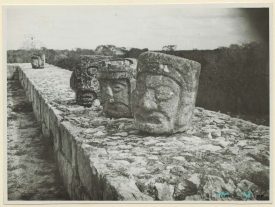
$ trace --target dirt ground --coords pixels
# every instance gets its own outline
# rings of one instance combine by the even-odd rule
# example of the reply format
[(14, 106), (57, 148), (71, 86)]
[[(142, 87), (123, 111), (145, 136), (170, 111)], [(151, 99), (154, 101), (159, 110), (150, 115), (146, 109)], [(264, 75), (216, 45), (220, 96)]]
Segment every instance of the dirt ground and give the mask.
[(26, 98), (25, 93), (18, 80), (10, 80), (7, 84), (7, 123), (8, 127), (7, 134), (7, 171), (8, 200), (70, 200), (70, 198), (64, 187), (56, 166), (54, 158), (53, 144), (50, 140), (43, 137), (41, 130), (36, 120), (33, 112), (31, 103)]

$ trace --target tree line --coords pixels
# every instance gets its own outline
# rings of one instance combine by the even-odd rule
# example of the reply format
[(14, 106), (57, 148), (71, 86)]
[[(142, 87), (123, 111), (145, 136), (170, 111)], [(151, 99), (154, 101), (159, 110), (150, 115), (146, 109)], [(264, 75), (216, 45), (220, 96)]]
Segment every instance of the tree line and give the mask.
[[(262, 116), (261, 115), (269, 115), (269, 46), (262, 43), (251, 42), (239, 45), (233, 44), (228, 47), (220, 47), (214, 50), (166, 50), (156, 51), (189, 59), (201, 63), (201, 72), (197, 100), (196, 105), (210, 110), (219, 111), (225, 113), (229, 112), (233, 114)], [(74, 50), (57, 50), (42, 48), (38, 51), (16, 50), (9, 50), (7, 53), (7, 59), (8, 63), (17, 63), (30, 62), (30, 57), (32, 53), (39, 52), (45, 53), (46, 57), (46, 62), (73, 71), (77, 64), (78, 59), (80, 55), (94, 55), (95, 51), (87, 49), (82, 49), (78, 48)], [(133, 48), (120, 56), (113, 55), (114, 57), (131, 58), (137, 58), (143, 52), (148, 51), (148, 49), (143, 49)]]

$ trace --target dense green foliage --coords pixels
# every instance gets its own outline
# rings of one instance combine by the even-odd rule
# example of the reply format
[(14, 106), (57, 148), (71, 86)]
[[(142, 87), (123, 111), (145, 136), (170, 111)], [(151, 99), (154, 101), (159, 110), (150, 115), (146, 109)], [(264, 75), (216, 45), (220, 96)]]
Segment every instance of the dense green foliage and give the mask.
[[(211, 110), (220, 111), (225, 113), (230, 112), (234, 114), (251, 115), (259, 114), (262, 115), (269, 115), (269, 48), (265, 45), (252, 42), (240, 45), (232, 45), (229, 47), (222, 47), (215, 50), (210, 50), (174, 51), (157, 51), (181, 57), (200, 62), (202, 67), (201, 71), (198, 94), (196, 105)], [(46, 62), (66, 69), (73, 70), (77, 64), (77, 60), (80, 55), (93, 55), (95, 51), (82, 49), (70, 50), (55, 50), (43, 48), (40, 52), (46, 53)], [(23, 62), (30, 62), (30, 56), (37, 51), (14, 50), (10, 50), (7, 57), (8, 63)], [(147, 49), (142, 50), (135, 48), (127, 52), (121, 57), (136, 58), (143, 52), (147, 51)]]

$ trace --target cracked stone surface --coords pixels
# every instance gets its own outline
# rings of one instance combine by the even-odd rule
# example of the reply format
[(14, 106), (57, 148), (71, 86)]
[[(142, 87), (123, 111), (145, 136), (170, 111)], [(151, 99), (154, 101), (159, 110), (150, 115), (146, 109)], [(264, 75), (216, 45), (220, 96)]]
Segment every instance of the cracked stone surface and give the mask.
[[(31, 64), (19, 64), (23, 71), (39, 91), (42, 97), (54, 108), (61, 118), (62, 125), (67, 128), (78, 148), (83, 150), (93, 169), (99, 175), (105, 178), (110, 185), (119, 193), (117, 199), (122, 200), (197, 200), (201, 201), (214, 200), (232, 201), (245, 199), (242, 193), (251, 190), (251, 197), (247, 200), (258, 200), (257, 195), (263, 195), (262, 199), (269, 199), (270, 132), (269, 127), (258, 125), (220, 113), (211, 111), (196, 107), (194, 111), (194, 116), (191, 127), (185, 132), (162, 136), (154, 136), (138, 130), (133, 124), (133, 119), (129, 118), (111, 119), (104, 114), (101, 106), (97, 105), (87, 108), (76, 104), (74, 98), (74, 91), (68, 86), (71, 72), (51, 65), (46, 65), (44, 70), (31, 70)], [(230, 193), (227, 197), (216, 196), (221, 191)]]

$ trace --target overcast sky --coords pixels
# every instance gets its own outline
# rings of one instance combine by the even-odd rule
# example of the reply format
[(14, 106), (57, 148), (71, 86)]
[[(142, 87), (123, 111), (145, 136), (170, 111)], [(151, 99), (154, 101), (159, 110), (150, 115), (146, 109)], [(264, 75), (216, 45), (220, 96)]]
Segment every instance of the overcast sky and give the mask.
[(9, 7), (7, 10), (7, 49), (18, 49), (23, 41), (26, 34), (34, 35), (36, 39), (42, 42), (46, 48), (53, 49), (70, 49), (77, 48), (95, 49), (98, 45), (107, 44), (111, 44), (120, 47), (126, 47), (147, 48), (150, 50), (158, 50), (167, 45), (177, 45), (177, 49), (187, 50), (195, 48), (200, 49), (214, 49), (220, 46), (228, 46), (231, 44), (239, 44), (244, 42), (257, 41), (261, 40), (259, 36), (254, 30), (242, 9), (226, 8), (189, 7), (182, 5), (166, 5), (158, 6), (155, 5), (151, 6), (33, 6)]

